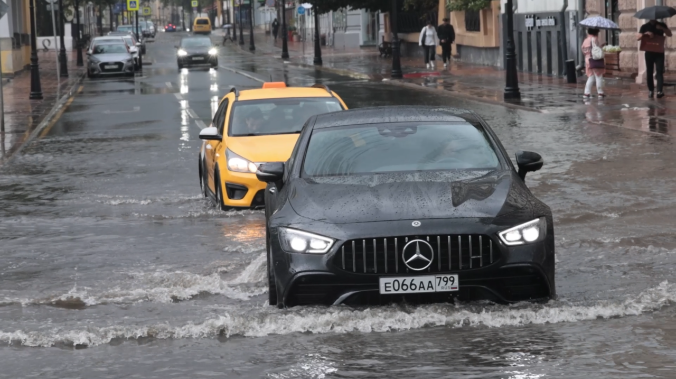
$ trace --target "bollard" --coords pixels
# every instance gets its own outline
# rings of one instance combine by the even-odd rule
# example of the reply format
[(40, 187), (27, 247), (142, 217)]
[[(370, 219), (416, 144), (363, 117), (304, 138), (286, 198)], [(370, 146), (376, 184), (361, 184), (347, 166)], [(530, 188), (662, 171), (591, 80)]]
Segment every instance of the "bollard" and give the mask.
[(572, 60), (566, 60), (565, 63), (565, 70), (567, 79), (567, 83), (575, 83), (577, 82), (577, 78), (575, 65), (575, 61), (571, 59)]

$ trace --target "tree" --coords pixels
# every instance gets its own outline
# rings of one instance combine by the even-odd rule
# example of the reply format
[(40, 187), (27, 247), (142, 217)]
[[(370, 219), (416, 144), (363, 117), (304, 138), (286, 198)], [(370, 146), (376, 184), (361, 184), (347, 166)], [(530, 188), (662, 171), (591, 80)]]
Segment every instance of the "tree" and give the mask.
[(489, 7), (492, 0), (447, 0), (447, 9), (450, 11), (479, 11), (488, 7)]

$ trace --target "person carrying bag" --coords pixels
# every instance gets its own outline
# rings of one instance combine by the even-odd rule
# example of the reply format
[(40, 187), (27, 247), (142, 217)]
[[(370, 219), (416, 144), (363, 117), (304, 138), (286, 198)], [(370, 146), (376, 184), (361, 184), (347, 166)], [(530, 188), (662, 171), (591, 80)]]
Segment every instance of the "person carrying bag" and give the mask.
[(427, 68), (435, 68), (435, 54), (436, 46), (438, 45), (437, 34), (431, 20), (428, 20), (426, 26), (422, 30), (420, 34), (419, 43), (423, 48), (425, 56), (424, 60)]
[(603, 88), (604, 84), (605, 64), (604, 57), (604, 53), (602, 49), (602, 45), (598, 41), (599, 30), (590, 28), (588, 31), (588, 36), (583, 42), (581, 48), (586, 60), (586, 74), (588, 78), (585, 87), (583, 97), (585, 100), (591, 98), (591, 90), (595, 81), (598, 95), (599, 98), (604, 98), (605, 96)]
[(653, 78), (654, 73), (657, 80), (657, 98), (661, 98), (664, 96), (663, 89), (663, 78), (665, 62), (665, 46), (666, 36), (669, 37), (673, 34), (667, 25), (656, 20), (650, 20), (649, 22), (641, 26), (638, 35), (638, 40), (640, 40), (640, 50), (645, 52), (646, 72), (647, 78), (647, 84), (649, 91), (649, 99), (654, 97), (655, 84)]

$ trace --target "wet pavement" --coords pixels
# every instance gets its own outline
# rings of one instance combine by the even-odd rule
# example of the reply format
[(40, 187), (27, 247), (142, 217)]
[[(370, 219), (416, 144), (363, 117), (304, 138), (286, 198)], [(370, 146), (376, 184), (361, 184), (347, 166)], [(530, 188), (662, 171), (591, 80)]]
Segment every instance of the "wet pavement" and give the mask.
[(61, 98), (71, 92), (80, 81), (84, 72), (84, 68), (76, 66), (75, 54), (68, 54), (68, 60), (67, 64), (69, 75), (66, 79), (58, 76), (56, 62), (57, 55), (50, 51), (38, 51), (38, 61), (40, 76), (40, 81), (43, 99), (39, 100), (30, 100), (29, 95), (31, 91), (31, 74), (30, 69), (20, 72), (11, 78), (3, 78), (3, 91), (5, 131), (0, 133), (0, 165), (12, 155), (17, 150), (49, 113)]
[[(676, 288), (671, 282), (676, 264), (676, 246), (671, 225), (676, 212), (671, 189), (675, 188), (674, 145), (667, 133), (646, 133), (589, 121), (607, 116), (574, 111), (541, 113), (475, 101), (467, 97), (441, 96), (427, 89), (402, 87), (272, 61), (265, 54), (251, 55), (229, 45), (221, 48), (219, 70), (176, 70), (173, 47), (182, 33), (162, 34), (147, 49), (153, 63), (136, 79), (85, 80), (82, 91), (45, 136), (29, 143), (11, 164), (0, 167), (0, 342), (1, 377), (152, 377), (391, 378), (587, 378), (673, 377), (676, 354)], [(556, 229), (558, 299), (544, 304), (497, 305), (483, 302), (359, 308), (339, 307), (299, 307), (282, 310), (266, 305), (264, 218), (262, 211), (219, 212), (200, 195), (197, 168), (200, 128), (209, 123), (219, 98), (235, 86), (241, 89), (261, 86), (255, 78), (287, 81), (291, 85), (327, 84), (344, 98), (349, 107), (407, 104), (441, 105), (474, 109), (491, 124), (511, 156), (519, 149), (543, 152), (546, 166), (526, 179), (533, 193), (552, 207)], [(232, 71), (244, 70), (248, 77)]]

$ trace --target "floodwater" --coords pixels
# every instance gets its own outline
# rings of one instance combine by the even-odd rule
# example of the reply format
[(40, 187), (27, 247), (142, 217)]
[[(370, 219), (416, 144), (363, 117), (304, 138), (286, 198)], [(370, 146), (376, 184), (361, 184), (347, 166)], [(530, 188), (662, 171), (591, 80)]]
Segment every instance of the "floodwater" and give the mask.
[[(383, 83), (368, 82), (291, 66), (277, 69), (270, 57), (248, 55), (224, 46), (219, 70), (176, 71), (173, 53), (179, 34), (161, 36), (147, 48), (154, 61), (137, 80), (87, 80), (81, 93), (45, 137), (32, 142), (0, 172), (0, 377), (94, 377), (395, 378), (602, 378), (676, 377), (676, 289), (672, 275), (676, 264), (676, 242), (673, 235), (675, 173), (673, 141), (669, 137), (587, 122), (585, 113), (560, 111), (546, 114), (504, 108)], [(556, 231), (558, 299), (541, 304), (496, 305), (488, 302), (370, 307), (298, 307), (281, 310), (266, 304), (264, 216), (261, 211), (219, 212), (200, 195), (197, 168), (199, 123), (208, 124), (217, 100), (235, 84), (238, 88), (257, 87), (261, 84), (224, 68), (263, 68), (273, 76), (299, 86), (321, 81), (343, 96), (349, 107), (402, 104), (429, 104), (473, 108), (491, 124), (511, 155), (521, 149), (541, 152), (546, 160), (543, 170), (526, 178), (534, 194), (552, 207)]]

